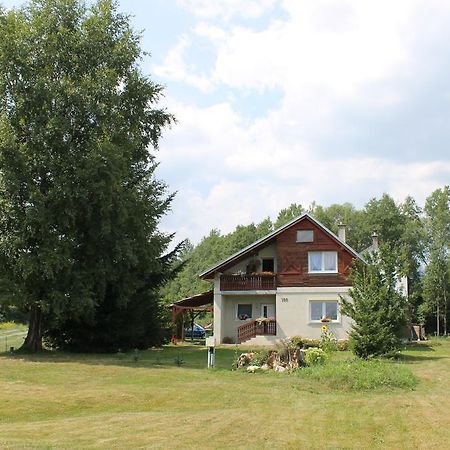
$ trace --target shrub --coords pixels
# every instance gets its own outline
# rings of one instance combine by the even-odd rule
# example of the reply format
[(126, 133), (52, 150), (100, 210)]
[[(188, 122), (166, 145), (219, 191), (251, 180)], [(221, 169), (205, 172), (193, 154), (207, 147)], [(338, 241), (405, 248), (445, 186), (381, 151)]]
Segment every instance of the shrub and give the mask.
[(337, 341), (333, 333), (327, 329), (326, 329), (322, 332), (320, 344), (320, 348), (326, 352), (326, 353), (330, 353), (337, 350)]
[(343, 341), (338, 341), (336, 345), (338, 351), (348, 351), (350, 347), (349, 346), (349, 341), (347, 340), (341, 340)]
[(224, 337), (222, 341), (225, 344), (234, 344), (235, 342), (235, 340), (231, 337), (227, 337), (229, 336), (225, 337)]
[(266, 363), (269, 356), (270, 352), (269, 350), (260, 350), (262, 351), (255, 352), (251, 360), (252, 365), (261, 366)]
[(400, 388), (405, 389), (413, 389), (419, 382), (409, 368), (401, 364), (373, 359), (374, 360), (364, 360), (342, 361), (328, 362), (324, 365), (313, 367), (307, 367), (297, 372), (301, 378), (315, 381), (319, 383), (321, 388), (327, 387), (332, 390), (357, 391)]
[(294, 336), (290, 338), (290, 340), (293, 346), (298, 346), (305, 349), (313, 347), (319, 347), (321, 342), (319, 339), (316, 339), (304, 338), (300, 336)]
[(290, 338), (290, 340), (293, 346), (297, 346), (301, 348), (303, 347), (304, 341), (305, 339), (300, 336), (294, 336)]
[(321, 348), (315, 347), (311, 347), (306, 350), (305, 355), (305, 361), (307, 366), (317, 365), (318, 364), (322, 364), (326, 361), (327, 357), (326, 353)]

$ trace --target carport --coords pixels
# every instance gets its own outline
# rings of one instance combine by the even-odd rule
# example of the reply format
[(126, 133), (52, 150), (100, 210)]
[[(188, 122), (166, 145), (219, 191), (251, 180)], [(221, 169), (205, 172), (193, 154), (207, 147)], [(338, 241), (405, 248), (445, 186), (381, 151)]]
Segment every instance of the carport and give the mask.
[[(170, 306), (172, 313), (172, 319), (175, 331), (171, 341), (176, 341), (177, 335), (184, 340), (185, 318), (187, 312), (190, 316), (190, 325), (192, 327), (196, 318), (202, 313), (206, 311), (211, 312), (213, 311), (213, 291), (211, 290), (206, 292), (182, 299), (171, 304)], [(181, 314), (181, 320), (178, 319)], [(177, 327), (181, 326), (181, 330)], [(181, 331), (178, 334), (177, 331)]]

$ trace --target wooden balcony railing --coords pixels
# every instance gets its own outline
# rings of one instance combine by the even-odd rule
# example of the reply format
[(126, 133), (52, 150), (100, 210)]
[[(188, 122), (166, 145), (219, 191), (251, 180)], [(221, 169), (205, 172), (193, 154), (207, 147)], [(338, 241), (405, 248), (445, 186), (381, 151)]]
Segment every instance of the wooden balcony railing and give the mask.
[(276, 335), (276, 321), (269, 319), (269, 320), (262, 322), (255, 320), (249, 321), (238, 327), (238, 337), (237, 342), (240, 343), (244, 342), (258, 335)]
[(257, 290), (276, 290), (276, 275), (262, 275), (258, 274), (248, 275), (234, 275), (222, 274), (220, 280), (220, 291), (234, 291)]

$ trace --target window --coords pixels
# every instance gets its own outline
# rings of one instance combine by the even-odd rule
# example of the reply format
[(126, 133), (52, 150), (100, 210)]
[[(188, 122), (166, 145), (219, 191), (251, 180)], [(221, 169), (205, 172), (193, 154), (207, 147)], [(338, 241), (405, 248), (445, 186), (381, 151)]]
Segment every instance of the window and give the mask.
[(297, 233), (297, 242), (313, 242), (314, 238), (314, 234), (313, 230), (298, 230)]
[(272, 258), (262, 259), (262, 271), (265, 272), (274, 272), (274, 259)]
[(251, 319), (252, 317), (252, 304), (238, 304), (237, 307), (237, 318), (241, 320)]
[(322, 319), (327, 318), (333, 321), (338, 321), (338, 301), (310, 301), (310, 321), (315, 322), (321, 321)]
[(325, 252), (308, 252), (308, 269), (309, 273), (337, 273), (337, 252), (333, 251), (329, 251)]

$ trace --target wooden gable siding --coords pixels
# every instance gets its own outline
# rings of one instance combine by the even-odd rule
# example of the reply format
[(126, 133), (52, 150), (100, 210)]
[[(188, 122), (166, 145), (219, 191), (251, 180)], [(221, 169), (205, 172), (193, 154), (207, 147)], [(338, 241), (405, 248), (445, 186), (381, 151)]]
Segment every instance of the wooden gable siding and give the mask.
[[(326, 233), (307, 218), (296, 225), (287, 229), (282, 233), (276, 237), (277, 257), (277, 283), (279, 287), (302, 286), (308, 287), (339, 286), (347, 286), (351, 285), (348, 279), (349, 268), (352, 262), (353, 257), (347, 249), (333, 239)], [(334, 274), (308, 274), (308, 251), (337, 251), (338, 255), (338, 273)], [(297, 230), (314, 230), (314, 242), (306, 243), (297, 243)]]

